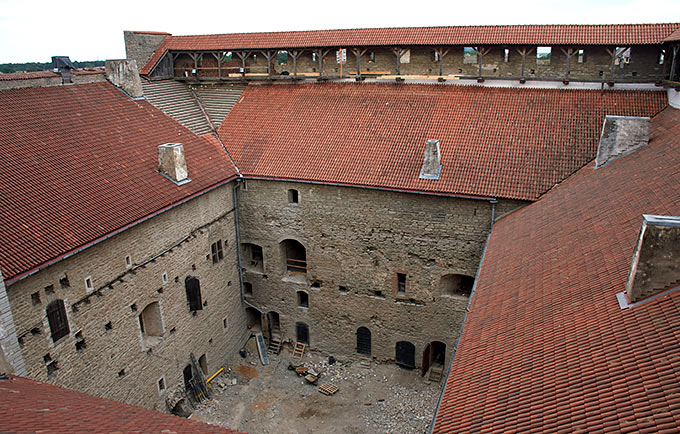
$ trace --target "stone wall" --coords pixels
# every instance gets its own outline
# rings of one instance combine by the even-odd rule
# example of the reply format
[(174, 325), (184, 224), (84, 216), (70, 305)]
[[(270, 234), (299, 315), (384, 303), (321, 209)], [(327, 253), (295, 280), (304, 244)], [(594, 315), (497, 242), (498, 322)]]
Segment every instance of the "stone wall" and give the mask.
[(124, 31), (124, 37), (126, 52), (126, 57), (129, 59), (135, 59), (140, 69), (149, 61), (153, 53), (161, 44), (167, 35), (162, 33), (149, 33), (128, 31)]
[[(189, 362), (190, 351), (198, 358), (205, 353), (210, 375), (239, 349), (247, 337), (244, 308), (240, 298), (232, 191), (230, 183), (152, 218), (8, 287), (7, 291), (29, 377), (99, 396), (159, 410), (166, 410), (165, 399), (183, 389), (183, 369)], [(46, 314), (48, 303), (61, 298), (66, 304), (70, 333), (53, 343)], [(154, 339), (143, 339), (138, 317), (146, 306), (154, 302), (159, 302), (163, 329), (162, 336)], [(203, 309), (192, 313), (188, 306), (184, 279), (192, 275), (199, 279)], [(222, 241), (223, 259), (214, 264), (211, 255), (211, 244)], [(59, 368), (49, 375), (46, 364), (51, 360)], [(164, 377), (165, 391), (159, 393), (157, 381)], [(87, 277), (93, 285), (93, 291), (86, 290)], [(132, 265), (127, 265), (127, 255)]]
[[(549, 62), (544, 64), (537, 62), (536, 47), (526, 47), (534, 51), (525, 56), (524, 69), (522, 74), (522, 57), (515, 47), (486, 47), (491, 50), (482, 57), (482, 76), (489, 78), (514, 78), (562, 80), (566, 75), (566, 55), (562, 50), (568, 47), (552, 46)], [(615, 66), (613, 79), (619, 81), (660, 81), (664, 75), (664, 64), (658, 64), (659, 46), (634, 46), (631, 50), (630, 62)], [(611, 57), (604, 46), (584, 46), (582, 60), (576, 55), (571, 58), (569, 79), (598, 81), (611, 79)], [(439, 63), (431, 47), (414, 46), (409, 48), (400, 65), (400, 75), (439, 75)], [(390, 47), (369, 48), (361, 57), (361, 72), (366, 75), (397, 75), (396, 56)], [(475, 56), (472, 63), (464, 63), (464, 46), (450, 46), (442, 61), (442, 76), (478, 77), (479, 67)], [(297, 74), (309, 76), (319, 75), (320, 69), (323, 76), (339, 76), (340, 66), (336, 60), (336, 49), (331, 49), (319, 68), (319, 61), (313, 61), (313, 53), (307, 50), (297, 59)], [(217, 62), (211, 54), (205, 53), (198, 69), (198, 77), (217, 77)], [(248, 73), (267, 73), (267, 61), (262, 53), (254, 52), (256, 60), (252, 54), (245, 63)], [(182, 53), (175, 62), (175, 74), (178, 78), (193, 68), (193, 59)], [(342, 67), (344, 76), (355, 75), (357, 71), (356, 58), (351, 49), (347, 49), (347, 63)], [(288, 62), (280, 65), (275, 57), (272, 72), (276, 76), (285, 71), (293, 75), (293, 59), (288, 55)], [(233, 53), (233, 60), (224, 64), (232, 73), (242, 66), (240, 59)], [(507, 48), (507, 60), (505, 54)]]
[[(282, 339), (295, 342), (297, 321), (308, 325), (311, 346), (345, 358), (356, 355), (356, 330), (366, 326), (372, 333), (372, 356), (380, 360), (394, 360), (397, 341), (409, 341), (415, 345), (416, 364), (420, 366), (425, 346), (434, 340), (447, 343), (447, 360), (458, 334), (468, 300), (467, 296), (444, 296), (440, 290), (440, 278), (448, 274), (475, 275), (490, 225), (492, 205), (488, 201), (450, 198), (356, 188), (270, 181), (246, 180), (246, 187), (239, 190), (241, 242), (259, 245), (263, 250), (263, 269), (254, 270), (247, 251), (244, 256), (245, 282), (252, 284), (251, 302), (267, 312), (274, 311), (279, 314)], [(286, 270), (285, 254), (280, 243), (288, 239), (296, 240), (306, 247), (307, 275), (293, 275)], [(523, 206), (522, 202), (501, 200), (495, 207), (498, 216)], [(308, 293), (309, 307), (299, 307), (296, 294), (299, 290)], [(405, 295), (397, 292), (397, 273), (406, 274)], [(298, 190), (298, 203), (289, 203), (288, 189)]]

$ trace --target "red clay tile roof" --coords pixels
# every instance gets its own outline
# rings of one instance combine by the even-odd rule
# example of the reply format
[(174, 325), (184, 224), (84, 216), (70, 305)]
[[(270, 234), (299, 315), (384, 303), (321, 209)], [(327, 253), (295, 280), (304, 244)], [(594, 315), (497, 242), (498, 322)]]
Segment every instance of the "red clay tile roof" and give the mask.
[(680, 418), (680, 290), (621, 311), (615, 295), (623, 291), (644, 213), (680, 216), (680, 110), (668, 108), (653, 119), (650, 144), (597, 170), (590, 163), (535, 203), (499, 220), (493, 227), (474, 294), (433, 432), (519, 432), (526, 433), (567, 432), (571, 433), (630, 432), (678, 433)]
[(50, 71), (46, 70), (44, 71), (25, 72), (15, 73), (6, 73), (0, 74), (0, 81), (19, 80), (24, 80), (44, 78), (54, 78), (61, 77), (61, 75)]
[(225, 50), (248, 49), (326, 47), (353, 46), (435, 45), (521, 44), (536, 45), (626, 45), (659, 44), (676, 29), (680, 28), (680, 23), (660, 24), (559, 25), (457, 26), (439, 27), (383, 28), (250, 33), (241, 33), (210, 35), (168, 36), (142, 69), (140, 74), (149, 74), (167, 50)]
[(664, 42), (669, 42), (680, 41), (680, 28), (677, 29), (667, 37), (664, 40)]
[(212, 425), (101, 398), (20, 377), (10, 376), (9, 380), (0, 380), (0, 429), (4, 433), (83, 434), (108, 434), (112, 433), (127, 434), (139, 433), (152, 434), (174, 433), (179, 434), (237, 434), (236, 431)]
[[(145, 101), (133, 101), (108, 83), (90, 84), (0, 91), (0, 238), (0, 266), (7, 282), (58, 257), (234, 176), (235, 170), (220, 147), (197, 136)], [(157, 146), (169, 142), (184, 142), (190, 182), (179, 187), (157, 173)]]
[[(493, 88), (476, 86), (334, 83), (298, 85), (248, 86), (221, 125), (219, 134), (243, 176), (289, 179), (462, 195), (533, 200), (594, 158), (604, 115), (652, 116), (667, 105), (665, 92), (645, 91), (604, 91)], [(439, 180), (419, 179), (427, 139), (440, 139), (443, 166)]]

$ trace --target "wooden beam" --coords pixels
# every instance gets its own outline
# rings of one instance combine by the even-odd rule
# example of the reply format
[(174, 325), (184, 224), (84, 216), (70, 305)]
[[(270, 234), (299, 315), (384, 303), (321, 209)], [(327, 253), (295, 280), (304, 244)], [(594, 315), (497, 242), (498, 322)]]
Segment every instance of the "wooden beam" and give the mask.
[(609, 48), (604, 48), (611, 57), (610, 68), (610, 76), (609, 78), (612, 83), (615, 77), (614, 70), (615, 72), (615, 62), (618, 57), (630, 47), (615, 47), (611, 49)]
[(405, 53), (407, 50), (399, 47), (395, 47), (391, 49), (396, 56), (397, 74), (398, 75), (402, 74), (400, 72), (401, 58)]
[(525, 70), (526, 56), (532, 52), (534, 48), (531, 48), (523, 47), (521, 48), (515, 48), (516, 51), (520, 54), (522, 58), (521, 75), (521, 79), (525, 79)]
[(293, 58), (294, 73), (294, 77), (298, 76), (297, 75), (297, 59), (303, 54), (304, 50), (288, 50), (289, 55)]
[(670, 75), (669, 77), (670, 81), (674, 81), (677, 69), (678, 61), (678, 55), (680, 55), (680, 46), (676, 45), (672, 47), (673, 53), (673, 58), (670, 71)]
[(250, 51), (236, 51), (235, 53), (238, 55), (242, 62), (242, 77), (245, 77), (246, 66), (246, 62), (247, 58), (253, 53)]
[(216, 60), (218, 64), (218, 78), (222, 78), (221, 67), (222, 62), (226, 56), (226, 52), (211, 52), (211, 53)]
[(490, 52), (491, 48), (477, 47), (473, 47), (473, 50), (477, 53), (478, 59), (478, 78), (482, 78), (482, 71), (483, 57)]
[(268, 77), (272, 75), (272, 59), (277, 56), (278, 51), (277, 50), (273, 51), (268, 50), (264, 51), (260, 51), (268, 62), (267, 69), (268, 73)]
[(356, 57), (357, 67), (357, 74), (360, 78), (361, 76), (361, 56), (362, 56), (366, 53), (367, 49), (352, 48), (351, 50), (355, 56)]
[(322, 75), (323, 67), (323, 59), (327, 56), (330, 51), (329, 49), (324, 50), (322, 49), (317, 49), (313, 51), (316, 55), (317, 55), (319, 64), (319, 77), (323, 76)]
[(565, 76), (564, 80), (567, 81), (569, 80), (570, 72), (570, 68), (571, 58), (578, 53), (578, 51), (571, 47), (569, 47), (565, 50), (564, 48), (560, 48), (563, 53), (565, 54), (566, 58)]
[(439, 69), (439, 76), (443, 76), (443, 58), (448, 54), (450, 49), (449, 48), (445, 49), (442, 47), (433, 48), (434, 52), (437, 53), (438, 57)]

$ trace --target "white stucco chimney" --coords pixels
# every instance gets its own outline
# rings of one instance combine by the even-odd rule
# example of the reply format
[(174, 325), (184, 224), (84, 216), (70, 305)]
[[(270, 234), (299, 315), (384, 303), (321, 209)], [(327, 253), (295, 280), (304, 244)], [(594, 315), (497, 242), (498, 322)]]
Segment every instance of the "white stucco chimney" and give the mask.
[(158, 171), (163, 175), (179, 185), (189, 182), (188, 173), (185, 157), (184, 148), (182, 143), (168, 143), (158, 146)]
[(431, 179), (435, 180), (438, 179), (442, 168), (440, 151), (439, 140), (427, 140), (424, 155), (423, 163), (420, 174), (420, 179)]

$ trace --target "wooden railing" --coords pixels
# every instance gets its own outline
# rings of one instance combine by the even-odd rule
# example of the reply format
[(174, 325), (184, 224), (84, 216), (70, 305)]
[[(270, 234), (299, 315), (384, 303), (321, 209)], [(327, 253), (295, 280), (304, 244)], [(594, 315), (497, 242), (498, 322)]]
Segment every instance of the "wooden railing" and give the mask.
[(287, 272), (294, 274), (306, 274), (307, 270), (307, 265), (306, 260), (301, 260), (297, 259), (287, 258), (286, 265), (287, 263)]

